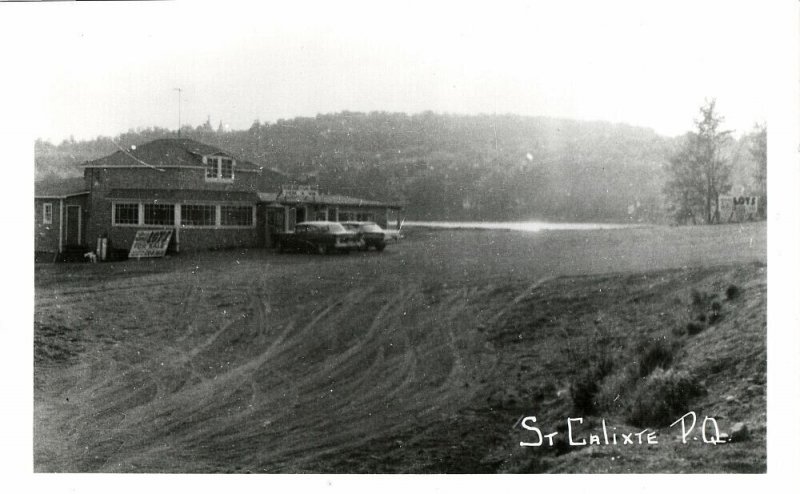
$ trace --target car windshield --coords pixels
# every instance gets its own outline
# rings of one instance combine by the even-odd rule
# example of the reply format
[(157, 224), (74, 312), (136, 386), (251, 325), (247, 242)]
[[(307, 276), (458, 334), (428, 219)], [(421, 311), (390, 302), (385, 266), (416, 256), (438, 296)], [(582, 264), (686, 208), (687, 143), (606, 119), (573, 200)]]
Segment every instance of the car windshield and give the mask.
[(334, 233), (339, 233), (346, 232), (345, 228), (341, 224), (335, 223), (329, 225), (328, 230), (329, 232)]

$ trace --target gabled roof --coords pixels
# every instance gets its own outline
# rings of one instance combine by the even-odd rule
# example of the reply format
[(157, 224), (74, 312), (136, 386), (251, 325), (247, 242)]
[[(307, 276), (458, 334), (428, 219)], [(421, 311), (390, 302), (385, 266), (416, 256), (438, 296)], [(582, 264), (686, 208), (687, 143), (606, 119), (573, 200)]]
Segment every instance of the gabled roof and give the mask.
[(88, 162), (83, 166), (93, 168), (134, 167), (138, 168), (155, 167), (203, 167), (202, 157), (211, 155), (229, 157), (235, 159), (237, 170), (261, 170), (260, 166), (245, 160), (240, 160), (222, 149), (190, 139), (178, 138), (167, 138), (151, 141), (124, 151), (120, 150), (108, 156)]
[(34, 194), (35, 198), (52, 198), (61, 199), (72, 196), (84, 194), (88, 194), (83, 177), (72, 177), (61, 179), (52, 179), (35, 182), (34, 187)]

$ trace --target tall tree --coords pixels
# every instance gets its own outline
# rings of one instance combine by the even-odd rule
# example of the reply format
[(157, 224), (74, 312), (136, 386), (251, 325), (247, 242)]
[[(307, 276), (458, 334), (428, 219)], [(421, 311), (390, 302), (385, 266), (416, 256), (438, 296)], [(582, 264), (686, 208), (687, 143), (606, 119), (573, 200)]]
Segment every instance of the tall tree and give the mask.
[(716, 112), (716, 102), (712, 99), (701, 106), (699, 118), (695, 120), (696, 130), (687, 134), (683, 146), (670, 160), (668, 170), (670, 177), (666, 185), (666, 190), (676, 205), (675, 212), (678, 220), (696, 219), (696, 213), (701, 209), (707, 223), (714, 221), (718, 205), (719, 195), (728, 192), (730, 188), (731, 163), (723, 154), (722, 149), (730, 138), (730, 130), (720, 130), (724, 118)]

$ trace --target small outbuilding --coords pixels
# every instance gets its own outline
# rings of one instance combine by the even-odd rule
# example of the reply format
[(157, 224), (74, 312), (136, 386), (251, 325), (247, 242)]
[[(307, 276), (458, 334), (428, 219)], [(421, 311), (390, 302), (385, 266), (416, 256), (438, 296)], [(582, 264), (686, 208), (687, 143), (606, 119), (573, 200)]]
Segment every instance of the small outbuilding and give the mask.
[(34, 242), (36, 260), (53, 260), (57, 254), (72, 249), (81, 249), (86, 240), (87, 206), (89, 193), (82, 177), (62, 179), (53, 179), (36, 183), (34, 188), (35, 226), (35, 237)]

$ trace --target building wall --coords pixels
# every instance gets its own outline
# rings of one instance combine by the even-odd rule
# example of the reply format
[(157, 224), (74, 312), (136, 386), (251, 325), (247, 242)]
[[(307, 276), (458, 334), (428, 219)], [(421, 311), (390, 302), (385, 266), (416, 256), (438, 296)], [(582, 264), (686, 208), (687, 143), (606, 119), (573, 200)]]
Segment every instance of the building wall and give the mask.
[[(173, 236), (170, 241), (168, 252), (175, 252), (178, 245), (181, 252), (239, 247), (258, 247), (258, 237), (257, 228), (243, 229), (195, 229), (181, 228), (176, 232), (176, 228), (165, 228), (173, 231)], [(152, 226), (141, 226), (139, 227), (111, 227), (109, 237), (110, 246), (117, 249), (130, 249), (137, 231), (144, 230), (158, 230), (166, 227)]]
[[(252, 206), (257, 206), (254, 226), (238, 228), (218, 226), (212, 227), (151, 226), (135, 225), (116, 226), (112, 224), (113, 201), (106, 197), (112, 189), (151, 189), (248, 192), (276, 191), (285, 180), (282, 175), (267, 170), (262, 173), (235, 170), (233, 182), (206, 181), (204, 168), (163, 168), (164, 172), (144, 167), (140, 168), (86, 168), (84, 174), (85, 186), (89, 193), (84, 211), (84, 244), (93, 247), (98, 236), (106, 236), (113, 248), (129, 249), (137, 231), (168, 228), (174, 231), (169, 249), (184, 251), (238, 247), (258, 247), (269, 246), (271, 240), (266, 230), (266, 208), (253, 202)], [(333, 210), (349, 213), (351, 220), (361, 219), (374, 221), (386, 228), (388, 215), (386, 207), (328, 206), (307, 205), (307, 220), (314, 220), (325, 214), (329, 220), (336, 220), (329, 213)], [(42, 241), (48, 237), (44, 233)]]
[[(67, 206), (80, 206), (81, 210), (80, 225), (80, 236), (82, 245), (87, 245), (87, 239), (86, 234), (88, 217), (87, 198), (84, 194), (63, 199), (53, 198), (35, 198), (34, 202), (35, 208), (35, 252), (48, 252), (55, 253), (59, 251), (59, 233), (62, 237), (62, 249), (66, 244), (66, 222)], [(44, 204), (50, 204), (52, 208), (52, 221), (49, 225), (44, 223)]]
[[(58, 248), (59, 244), (58, 239), (61, 214), (62, 201), (58, 199), (35, 199), (35, 252), (58, 252)], [(43, 220), (44, 208), (44, 204), (50, 204), (52, 211), (52, 221), (48, 224), (44, 224)]]
[[(88, 238), (93, 239), (105, 234), (114, 248), (129, 248), (137, 230), (153, 230), (167, 227), (163, 226), (112, 226), (112, 201), (106, 198), (111, 189), (156, 189), (226, 191), (233, 192), (253, 192), (277, 189), (279, 175), (269, 172), (261, 174), (255, 172), (235, 171), (233, 183), (205, 181), (205, 169), (165, 168), (163, 172), (146, 168), (86, 168), (84, 175), (87, 188), (90, 192), (89, 206), (91, 212), (86, 231)], [(262, 213), (258, 214), (253, 227), (234, 228), (230, 227), (172, 228), (175, 232), (169, 250), (199, 250), (232, 247), (253, 247), (264, 245), (265, 239), (259, 236), (259, 225), (263, 225)]]

